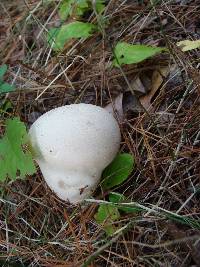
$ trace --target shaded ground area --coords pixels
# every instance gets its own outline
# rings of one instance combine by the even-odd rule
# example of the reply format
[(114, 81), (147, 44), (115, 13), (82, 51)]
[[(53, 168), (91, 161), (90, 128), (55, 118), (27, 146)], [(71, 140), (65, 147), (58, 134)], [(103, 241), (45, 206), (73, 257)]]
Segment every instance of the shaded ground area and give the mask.
[[(122, 214), (120, 220), (114, 223), (121, 228), (115, 236), (106, 238), (104, 232), (94, 219), (98, 203), (88, 203), (83, 206), (74, 206), (64, 203), (55, 196), (46, 185), (39, 170), (37, 174), (24, 180), (18, 180), (12, 183), (1, 184), (0, 213), (0, 256), (1, 266), (52, 266), (200, 266), (200, 155), (200, 128), (199, 97), (200, 87), (199, 64), (200, 50), (196, 49), (185, 53), (175, 44), (179, 41), (188, 39), (193, 40), (200, 39), (200, 1), (127, 1), (113, 0), (107, 1), (104, 14), (105, 26), (103, 34), (99, 31), (86, 40), (73, 40), (67, 43), (62, 52), (54, 53), (46, 42), (46, 33), (49, 28), (57, 26), (61, 23), (57, 13), (59, 1), (18, 1), (0, 1), (0, 64), (5, 63), (10, 67), (5, 80), (16, 85), (16, 92), (0, 96), (1, 102), (10, 101), (12, 107), (8, 111), (7, 117), (18, 116), (29, 126), (43, 113), (55, 107), (67, 104), (83, 102), (104, 106), (113, 101), (119, 94), (123, 95), (123, 118), (120, 123), (123, 138), (120, 151), (133, 153), (136, 163), (136, 168), (128, 180), (113, 191), (122, 193), (131, 201), (139, 203), (146, 208), (145, 212)], [(139, 64), (126, 65), (121, 68), (111, 68), (112, 49), (118, 41), (168, 47), (169, 52), (158, 55)], [(94, 12), (90, 12), (81, 20), (97, 23), (97, 18)], [(137, 106), (135, 93), (146, 107), (149, 112), (145, 112)], [(97, 189), (94, 199), (108, 199), (101, 194), (101, 190)], [(162, 214), (169, 210), (173, 214), (167, 218)], [(0, 118), (1, 133), (3, 132), (4, 118)], [(174, 213), (180, 215), (179, 220), (173, 217)], [(83, 264), (88, 260), (88, 265)]]

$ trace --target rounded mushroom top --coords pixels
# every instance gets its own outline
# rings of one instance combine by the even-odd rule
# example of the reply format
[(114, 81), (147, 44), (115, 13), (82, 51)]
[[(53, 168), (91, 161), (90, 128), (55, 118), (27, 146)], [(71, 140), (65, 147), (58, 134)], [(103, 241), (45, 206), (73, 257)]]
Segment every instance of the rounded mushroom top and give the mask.
[(103, 170), (114, 158), (119, 148), (120, 142), (120, 130), (117, 122), (114, 117), (103, 108), (89, 104), (73, 104), (56, 108), (39, 117), (30, 128), (30, 134), (32, 145), (36, 152), (36, 160), (39, 164), (44, 162), (52, 166), (57, 168), (73, 170), (74, 168), (93, 171)]

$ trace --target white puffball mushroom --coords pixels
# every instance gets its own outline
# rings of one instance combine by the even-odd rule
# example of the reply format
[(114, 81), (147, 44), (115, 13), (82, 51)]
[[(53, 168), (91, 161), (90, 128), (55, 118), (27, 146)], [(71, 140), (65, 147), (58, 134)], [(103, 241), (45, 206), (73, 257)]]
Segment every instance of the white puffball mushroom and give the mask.
[(113, 115), (104, 109), (93, 104), (76, 104), (68, 105), (56, 108), (44, 114), (35, 121), (31, 127), (29, 133), (32, 146), (35, 153), (35, 159), (38, 164), (45, 179), (50, 188), (56, 193), (59, 198), (73, 203), (77, 203), (88, 197), (93, 191), (98, 183), (102, 173), (106, 166), (110, 164), (118, 152), (121, 138), (119, 126)]

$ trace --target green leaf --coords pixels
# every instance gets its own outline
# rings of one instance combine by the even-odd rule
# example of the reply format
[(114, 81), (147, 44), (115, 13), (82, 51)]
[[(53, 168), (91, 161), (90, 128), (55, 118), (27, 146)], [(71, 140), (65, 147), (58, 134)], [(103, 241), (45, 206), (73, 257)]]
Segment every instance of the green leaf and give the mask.
[(60, 5), (59, 8), (59, 15), (62, 21), (66, 20), (69, 16), (75, 15), (76, 16), (81, 16), (90, 9), (89, 1), (87, 0), (63, 0)]
[(193, 40), (195, 41), (188, 40), (184, 40), (182, 41), (181, 41), (177, 43), (177, 46), (181, 47), (181, 50), (184, 52), (199, 48), (200, 48), (200, 40)]
[(102, 13), (105, 8), (105, 0), (96, 0), (95, 4), (97, 5), (95, 7), (98, 14)]
[(161, 52), (166, 51), (168, 50), (165, 48), (159, 47), (155, 47), (143, 45), (135, 45), (129, 44), (125, 42), (118, 42), (114, 49), (114, 56), (116, 57), (113, 61), (113, 65), (117, 67), (120, 65), (127, 64), (133, 64), (138, 63)]
[(114, 203), (118, 203), (126, 201), (125, 200), (125, 196), (122, 194), (114, 192), (111, 192), (109, 195), (109, 201)]
[(85, 0), (80, 0), (78, 1), (77, 2), (76, 15), (79, 16), (85, 15), (83, 14), (91, 9), (90, 8), (89, 1)]
[(14, 86), (7, 83), (4, 83), (4, 82), (0, 84), (0, 93), (5, 93), (15, 91), (15, 87)]
[(132, 171), (134, 166), (134, 160), (133, 156), (127, 153), (123, 153), (116, 156), (116, 157), (110, 165), (103, 171), (102, 178), (103, 178), (102, 187), (105, 189), (109, 189), (124, 182), (128, 177)]
[(112, 205), (106, 204), (100, 204), (100, 205), (97, 212), (94, 217), (97, 223), (101, 225), (104, 229), (106, 231), (107, 235), (111, 235), (116, 231), (116, 227), (112, 223), (120, 218), (120, 215), (118, 209)]
[(73, 8), (73, 5), (75, 1), (73, 0), (64, 0), (62, 1), (61, 2), (59, 8), (58, 13), (61, 19), (62, 20), (64, 21), (65, 20), (70, 16)]
[[(109, 195), (109, 201), (113, 203), (127, 203), (125, 196), (122, 194), (114, 192), (111, 192)], [(117, 207), (118, 209), (127, 213), (135, 213), (141, 211), (143, 211), (143, 209), (138, 207), (131, 206), (117, 205)]]
[(19, 120), (16, 116), (15, 118), (6, 120), (6, 128), (4, 137), (0, 141), (0, 181), (4, 181), (8, 177), (15, 180), (17, 176), (17, 172), (19, 172), (19, 176), (22, 178), (27, 174), (32, 175), (36, 170), (32, 158), (32, 156), (29, 150), (24, 151), (29, 145), (29, 141), (28, 137), (24, 123)]
[(3, 80), (3, 76), (4, 76), (7, 70), (7, 65), (5, 64), (1, 66), (0, 67), (0, 80)]
[(93, 24), (76, 21), (69, 24), (63, 25), (59, 28), (53, 28), (49, 30), (48, 35), (48, 40), (50, 44), (54, 50), (59, 50), (63, 49), (65, 44), (69, 39), (76, 38), (87, 38), (91, 35), (94, 30), (96, 30), (96, 26)]
[[(61, 19), (61, 20), (65, 21), (68, 17), (72, 16), (76, 16), (80, 17), (84, 15), (86, 12), (91, 11), (92, 11), (92, 7), (93, 8), (91, 0), (62, 0), (60, 6), (59, 5), (59, 10), (58, 12)], [(104, 10), (105, 6), (105, 0), (96, 0), (95, 3), (95, 7), (98, 14), (102, 12)]]
[(5, 99), (1, 102), (0, 103), (0, 119), (2, 115), (10, 111), (11, 109), (12, 111), (12, 103), (9, 101), (11, 100)]
[(0, 69), (0, 93), (5, 93), (10, 92), (15, 90), (15, 87), (14, 86), (7, 83), (3, 81), (3, 77), (5, 74), (7, 70), (7, 65), (5, 64), (1, 66)]

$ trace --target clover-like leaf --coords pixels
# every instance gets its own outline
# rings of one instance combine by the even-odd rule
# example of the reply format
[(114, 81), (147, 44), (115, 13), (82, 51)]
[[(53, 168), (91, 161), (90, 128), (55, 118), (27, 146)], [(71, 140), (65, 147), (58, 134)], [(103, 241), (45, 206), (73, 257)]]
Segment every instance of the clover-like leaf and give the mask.
[(33, 174), (36, 170), (33, 161), (31, 153), (29, 149), (29, 142), (28, 137), (24, 123), (22, 122), (17, 117), (12, 119), (8, 119), (6, 122), (6, 128), (5, 133), (2, 139), (0, 139), (0, 181), (4, 181), (8, 177), (11, 179), (15, 180), (17, 176), (23, 178), (27, 174)]

